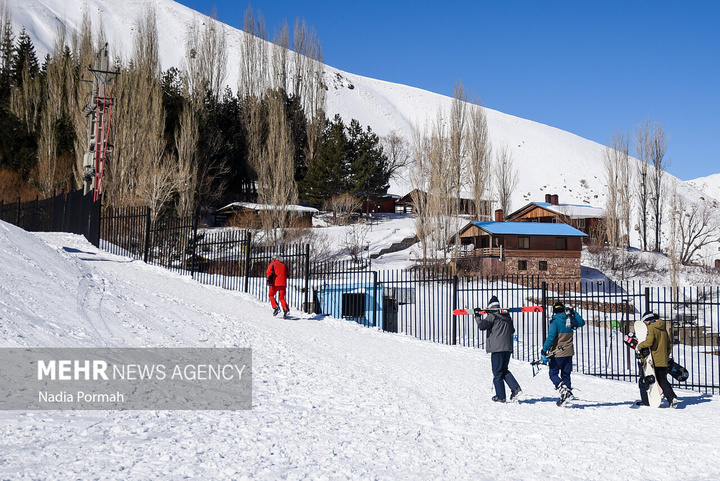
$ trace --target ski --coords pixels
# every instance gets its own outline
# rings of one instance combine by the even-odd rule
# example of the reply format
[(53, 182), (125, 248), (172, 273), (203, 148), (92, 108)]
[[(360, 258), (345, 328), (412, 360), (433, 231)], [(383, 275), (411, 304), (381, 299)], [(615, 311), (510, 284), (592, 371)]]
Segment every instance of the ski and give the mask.
[[(533, 378), (540, 372), (540, 365), (544, 365), (546, 363), (540, 358), (530, 362), (533, 370)], [(546, 356), (548, 359), (555, 356), (558, 352), (562, 351), (566, 347), (562, 346), (548, 353)]]
[[(478, 313), (484, 315), (490, 312), (511, 313), (515, 313), (519, 312), (526, 313), (534, 313), (543, 312), (543, 307), (539, 306), (525, 306), (521, 307), (518, 307), (506, 309), (494, 310), (483, 310)], [(474, 313), (464, 308), (453, 310), (453, 315), (470, 315)]]

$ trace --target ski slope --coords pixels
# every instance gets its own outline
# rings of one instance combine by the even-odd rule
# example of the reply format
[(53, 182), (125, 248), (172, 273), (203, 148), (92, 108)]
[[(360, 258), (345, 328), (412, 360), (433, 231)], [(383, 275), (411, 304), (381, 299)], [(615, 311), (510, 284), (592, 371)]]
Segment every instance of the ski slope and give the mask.
[[(0, 222), (0, 331), (2, 347), (252, 347), (253, 351), (253, 407), (251, 411), (0, 411), (0, 479), (362, 479), (585, 480), (656, 479), (715, 480), (720, 476), (717, 448), (720, 443), (720, 398), (679, 390), (680, 409), (631, 409), (638, 396), (634, 384), (573, 375), (574, 387), (578, 399), (570, 409), (555, 407), (555, 394), (545, 371), (533, 379), (530, 364), (512, 361), (511, 368), (526, 393), (519, 403), (503, 405), (492, 403), (490, 356), (479, 350), (433, 344), (401, 335), (378, 332), (346, 321), (298, 314), (299, 320), (287, 321), (272, 317), (269, 304), (239, 293), (197, 284), (191, 279), (96, 249), (81, 237), (67, 234), (31, 234)], [(640, 455), (649, 446), (657, 455)]]

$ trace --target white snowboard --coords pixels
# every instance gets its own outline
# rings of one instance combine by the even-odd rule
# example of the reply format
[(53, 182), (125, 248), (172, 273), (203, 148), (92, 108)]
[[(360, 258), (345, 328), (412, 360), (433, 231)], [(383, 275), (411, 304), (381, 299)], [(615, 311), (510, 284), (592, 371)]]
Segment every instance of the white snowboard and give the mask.
[[(656, 378), (654, 382), (647, 391), (649, 406), (656, 408), (660, 406), (662, 399), (662, 392)], [(646, 340), (648, 331), (647, 327), (642, 321), (638, 320), (634, 324), (635, 335), (640, 343)], [(646, 376), (650, 375), (655, 376), (654, 363), (652, 359), (652, 355), (648, 355), (645, 359), (644, 371), (641, 375)]]

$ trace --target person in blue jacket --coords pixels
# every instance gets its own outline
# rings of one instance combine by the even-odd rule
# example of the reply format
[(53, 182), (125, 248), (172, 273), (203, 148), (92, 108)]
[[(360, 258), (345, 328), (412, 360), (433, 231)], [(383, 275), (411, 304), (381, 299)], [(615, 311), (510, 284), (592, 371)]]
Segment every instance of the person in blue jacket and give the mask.
[[(541, 351), (542, 360), (548, 363), (549, 369), (549, 376), (559, 394), (562, 401), (573, 398), (571, 381), (572, 363), (574, 352), (573, 338), (574, 330), (585, 325), (584, 319), (571, 307), (566, 307), (562, 301), (556, 301), (553, 306), (553, 313), (547, 338)], [(548, 357), (548, 353), (556, 351), (554, 355)]]
[(513, 349), (513, 335), (515, 331), (512, 319), (507, 311), (503, 311), (497, 296), (492, 296), (488, 304), (485, 317), (482, 317), (480, 308), (475, 309), (475, 319), (479, 329), (486, 332), (486, 351), (491, 354), (491, 364), (493, 375), (493, 382), (496, 394), (491, 400), (495, 402), (506, 403), (505, 383), (511, 389), (510, 401), (515, 401), (522, 393), (520, 386), (508, 368)]

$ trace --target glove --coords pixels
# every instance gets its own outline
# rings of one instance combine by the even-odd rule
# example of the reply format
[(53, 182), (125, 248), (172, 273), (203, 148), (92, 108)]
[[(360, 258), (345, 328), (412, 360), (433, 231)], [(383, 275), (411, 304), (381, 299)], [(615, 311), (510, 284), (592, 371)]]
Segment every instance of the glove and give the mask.
[(541, 359), (544, 364), (547, 364), (548, 360), (547, 353), (545, 350), (541, 350)]
[(272, 286), (273, 282), (273, 280), (271, 276), (268, 276), (266, 280), (268, 286)]
[(481, 314), (483, 310), (482, 308), (474, 308), (474, 312), (475, 316), (480, 316), (483, 314)]
[(635, 351), (635, 356), (637, 360), (643, 360), (644, 358), (644, 357), (640, 351)]

